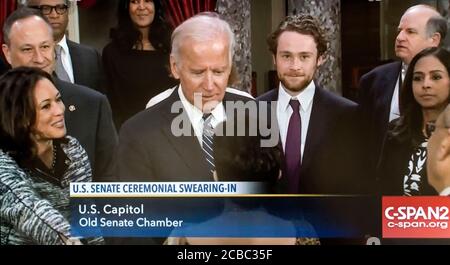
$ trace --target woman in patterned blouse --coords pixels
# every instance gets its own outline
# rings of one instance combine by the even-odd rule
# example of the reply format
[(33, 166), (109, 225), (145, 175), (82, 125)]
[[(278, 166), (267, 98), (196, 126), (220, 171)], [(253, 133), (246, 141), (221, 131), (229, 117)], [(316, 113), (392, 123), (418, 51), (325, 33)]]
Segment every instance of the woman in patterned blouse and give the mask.
[(81, 244), (80, 240), (71, 237), (69, 218), (69, 182), (91, 181), (91, 169), (86, 152), (80, 145), (76, 139), (66, 135), (64, 116), (65, 107), (61, 99), (61, 95), (54, 85), (51, 76), (39, 69), (23, 67), (19, 67), (9, 71), (0, 77), (0, 220), (1, 244)]
[(404, 195), (408, 196), (423, 195), (436, 195), (435, 190), (428, 184), (426, 172), (427, 146), (429, 135), (426, 130), (427, 123), (434, 122), (450, 101), (450, 52), (444, 49), (435, 47), (425, 49), (414, 57), (408, 68), (400, 95), (400, 118), (390, 122), (383, 149), (383, 154), (379, 166), (380, 189), (383, 195)]

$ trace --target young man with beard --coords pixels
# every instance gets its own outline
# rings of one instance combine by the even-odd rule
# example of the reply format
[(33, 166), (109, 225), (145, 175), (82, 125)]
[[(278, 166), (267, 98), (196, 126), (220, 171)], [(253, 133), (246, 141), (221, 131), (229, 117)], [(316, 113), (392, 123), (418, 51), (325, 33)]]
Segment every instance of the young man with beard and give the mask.
[(356, 122), (357, 104), (327, 91), (313, 81), (319, 66), (323, 63), (327, 45), (324, 33), (313, 16), (300, 14), (286, 17), (275, 31), (267, 39), (280, 82), (279, 87), (272, 90), (259, 97), (257, 100), (271, 102), (272, 107), (276, 107), (277, 120), (284, 157), (283, 175), (280, 179), (279, 191), (284, 193), (305, 194), (337, 194), (360, 193), (365, 191), (363, 178), (356, 179), (358, 165), (356, 148), (357, 144), (354, 136), (356, 131), (352, 128)]

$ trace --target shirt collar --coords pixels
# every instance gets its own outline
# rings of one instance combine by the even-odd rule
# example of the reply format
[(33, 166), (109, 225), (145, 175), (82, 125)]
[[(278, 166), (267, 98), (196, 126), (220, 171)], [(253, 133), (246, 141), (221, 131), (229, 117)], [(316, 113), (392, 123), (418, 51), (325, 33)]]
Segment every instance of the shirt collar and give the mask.
[(439, 193), (441, 194), (439, 195), (444, 196), (449, 196), (450, 194), (450, 187), (447, 187)]
[(279, 89), (278, 102), (282, 110), (287, 110), (289, 106), (289, 103), (291, 99), (295, 99), (299, 100), (301, 107), (302, 111), (306, 112), (308, 110), (312, 103), (314, 96), (316, 87), (314, 81), (311, 81), (309, 85), (301, 92), (296, 96), (292, 96), (286, 92), (286, 89), (280, 81)]
[(408, 69), (408, 65), (406, 63), (402, 62), (401, 69), (402, 67), (402, 72), (406, 73), (407, 69)]
[[(193, 124), (198, 124), (202, 121), (203, 117), (203, 112), (196, 107), (188, 101), (183, 92), (181, 84), (180, 84), (178, 89), (178, 93), (183, 106), (187, 112), (189, 118)], [(219, 123), (226, 120), (225, 110), (223, 105), (221, 101), (212, 111), (211, 113), (212, 117), (213, 115), (211, 124), (213, 128), (214, 127)]]
[(66, 36), (64, 35), (60, 42), (57, 43), (57, 45), (60, 45), (65, 54), (69, 54), (69, 48), (68, 48)]
[(401, 71), (402, 79), (403, 81), (406, 75), (406, 73), (408, 69), (408, 65), (403, 62), (402, 61), (401, 67)]

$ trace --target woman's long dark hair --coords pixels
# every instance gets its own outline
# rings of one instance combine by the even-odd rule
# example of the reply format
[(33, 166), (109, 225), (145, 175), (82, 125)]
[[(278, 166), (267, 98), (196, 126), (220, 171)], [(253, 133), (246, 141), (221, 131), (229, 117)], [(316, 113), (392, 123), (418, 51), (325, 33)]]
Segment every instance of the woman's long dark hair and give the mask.
[[(111, 39), (117, 44), (122, 51), (130, 51), (136, 43), (140, 41), (142, 37), (138, 29), (134, 25), (129, 14), (129, 4), (130, 0), (120, 0), (117, 11), (118, 25), (111, 30)], [(155, 10), (154, 19), (149, 28), (149, 40), (155, 49), (166, 53), (170, 53), (170, 40), (172, 29), (170, 25), (164, 20), (164, 14), (160, 0), (153, 0)]]
[(7, 72), (0, 77), (0, 149), (10, 154), (16, 161), (19, 165), (32, 159), (36, 156), (36, 147), (34, 142), (31, 137), (32, 133), (32, 128), (36, 121), (36, 115), (34, 99), (34, 90), (39, 80), (48, 79), (53, 83), (52, 77), (47, 73), (37, 68), (23, 67), (18, 67)]
[[(389, 130), (388, 135), (402, 142), (409, 142), (412, 147), (418, 146), (423, 138), (422, 134), (423, 118), (421, 105), (415, 100), (413, 92), (413, 79), (415, 66), (420, 59), (427, 56), (432, 56), (438, 59), (445, 67), (448, 73), (450, 74), (450, 52), (442, 48), (432, 47), (423, 50), (416, 55), (411, 62), (408, 68), (400, 95), (400, 111), (401, 115), (399, 119), (394, 123), (393, 127)], [(450, 101), (449, 97), (448, 101)]]

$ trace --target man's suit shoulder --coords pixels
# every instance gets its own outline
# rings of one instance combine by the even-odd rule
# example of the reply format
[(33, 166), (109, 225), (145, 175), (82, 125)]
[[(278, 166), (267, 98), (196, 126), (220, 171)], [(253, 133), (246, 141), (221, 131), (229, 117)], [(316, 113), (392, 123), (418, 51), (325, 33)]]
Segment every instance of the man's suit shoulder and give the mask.
[(120, 130), (120, 134), (122, 134), (130, 131), (132, 134), (137, 136), (142, 133), (144, 134), (143, 136), (147, 138), (153, 132), (159, 131), (161, 128), (161, 124), (164, 123), (165, 117), (171, 113), (172, 104), (174, 103), (174, 100), (169, 100), (174, 96), (170, 96), (170, 97), (147, 109), (142, 110), (124, 122)]
[(117, 53), (115, 52), (119, 51), (119, 46), (115, 43), (117, 42), (110, 42), (106, 44), (102, 51), (102, 54), (111, 53), (109, 52)]
[(367, 79), (372, 79), (378, 77), (382, 77), (386, 75), (388, 73), (398, 73), (401, 67), (401, 62), (397, 61), (385, 64), (376, 67), (361, 77), (361, 81), (363, 81)]
[(62, 89), (62, 93), (75, 95), (76, 97), (80, 97), (93, 100), (102, 100), (106, 99), (106, 96), (99, 92), (85, 86), (80, 85), (62, 81), (60, 80), (55, 80), (55, 82), (57, 86), (61, 91)]
[(317, 96), (321, 96), (323, 101), (328, 105), (334, 105), (337, 107), (339, 107), (347, 109), (356, 109), (358, 105), (354, 102), (346, 98), (345, 98), (327, 90), (321, 88), (317, 88), (316, 90)]
[[(167, 113), (168, 109), (170, 112), (170, 106), (168, 107), (165, 103), (167, 102), (159, 102), (161, 103), (156, 105), (151, 108), (145, 109), (139, 112), (126, 121), (123, 125), (124, 127), (127, 123), (136, 124), (140, 124), (144, 122), (148, 123), (148, 121), (152, 121), (159, 120), (161, 116), (162, 113)], [(145, 126), (145, 123), (141, 125)]]
[(243, 95), (230, 92), (226, 92), (224, 97), (224, 101), (244, 101), (242, 102), (254, 101), (254, 99), (248, 96)]
[(80, 52), (85, 53), (91, 53), (97, 55), (98, 53), (96, 49), (92, 47), (81, 44), (68, 40), (67, 42), (69, 49), (76, 49)]
[(275, 101), (277, 99), (278, 91), (277, 89), (273, 89), (271, 90), (270, 90), (261, 95), (256, 98), (257, 101)]

